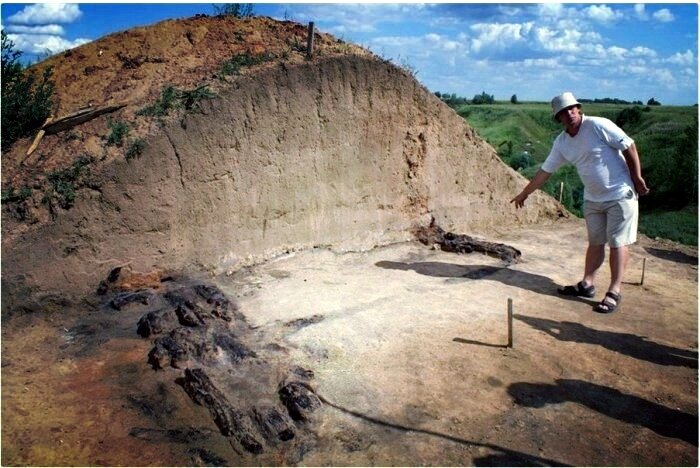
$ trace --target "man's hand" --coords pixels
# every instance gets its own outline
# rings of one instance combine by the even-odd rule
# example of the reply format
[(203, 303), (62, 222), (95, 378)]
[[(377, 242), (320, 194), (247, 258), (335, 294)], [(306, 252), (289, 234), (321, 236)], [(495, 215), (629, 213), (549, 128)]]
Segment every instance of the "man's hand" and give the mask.
[(509, 202), (514, 203), (515, 203), (516, 208), (519, 209), (523, 207), (524, 205), (525, 200), (527, 199), (529, 195), (523, 192), (519, 194)]
[(552, 174), (540, 169), (533, 178), (528, 184), (516, 197), (511, 200), (511, 203), (515, 203), (516, 208), (519, 209), (523, 207), (525, 201), (532, 192), (540, 188), (549, 178)]
[(641, 178), (635, 178), (634, 183), (636, 192), (637, 192), (639, 196), (643, 196), (649, 194), (650, 190), (647, 186), (644, 179), (640, 177)]

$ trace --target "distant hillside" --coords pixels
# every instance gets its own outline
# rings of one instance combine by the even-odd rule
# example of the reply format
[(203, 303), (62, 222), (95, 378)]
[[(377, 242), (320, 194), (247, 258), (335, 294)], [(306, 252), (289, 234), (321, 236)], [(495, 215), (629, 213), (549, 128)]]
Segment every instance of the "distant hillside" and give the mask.
[[(643, 199), (642, 208), (644, 214), (641, 224), (642, 231), (653, 237), (663, 237), (689, 244), (697, 244), (697, 161), (697, 106), (638, 106), (614, 104), (584, 103), (583, 113), (604, 117), (616, 122), (634, 139), (640, 153), (645, 178), (653, 193)], [(526, 177), (531, 178), (549, 153), (553, 140), (562, 130), (561, 126), (552, 120), (549, 103), (500, 103), (487, 105), (461, 105), (455, 109), (485, 139), (496, 149), (503, 160)], [(550, 180), (543, 190), (558, 199), (562, 182), (564, 182), (562, 201), (569, 211), (582, 216), (582, 185), (574, 169), (570, 166), (560, 169)]]

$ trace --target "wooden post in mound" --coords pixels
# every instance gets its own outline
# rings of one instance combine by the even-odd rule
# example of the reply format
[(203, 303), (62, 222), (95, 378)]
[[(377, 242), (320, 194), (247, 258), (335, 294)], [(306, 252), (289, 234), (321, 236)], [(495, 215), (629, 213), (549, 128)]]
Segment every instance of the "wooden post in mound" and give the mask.
[(640, 285), (643, 285), (644, 283), (645, 272), (646, 262), (646, 258), (647, 257), (643, 258), (642, 272), (641, 276)]
[(314, 37), (314, 22), (309, 22), (308, 28), (307, 47), (307, 56), (306, 54), (307, 59), (311, 59), (313, 55)]
[(559, 197), (559, 201), (561, 204), (563, 196), (563, 191), (564, 183), (563, 180), (560, 184)]
[(508, 298), (508, 341), (507, 348), (512, 349), (513, 347), (513, 300), (510, 298)]

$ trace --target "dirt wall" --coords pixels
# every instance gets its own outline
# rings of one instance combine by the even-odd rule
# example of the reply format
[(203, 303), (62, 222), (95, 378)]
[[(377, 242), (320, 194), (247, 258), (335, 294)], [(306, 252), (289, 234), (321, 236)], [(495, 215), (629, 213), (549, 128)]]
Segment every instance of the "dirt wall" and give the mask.
[(3, 228), (3, 301), (25, 291), (78, 292), (93, 289), (112, 267), (129, 263), (135, 269), (207, 269), (213, 272), (230, 271), (249, 263), (293, 249), (324, 245), (340, 249), (362, 249), (410, 238), (410, 228), (433, 217), (444, 229), (468, 233), (486, 233), (493, 227), (555, 220), (562, 209), (555, 201), (539, 193), (532, 196), (526, 209), (516, 212), (508, 202), (527, 181), (502, 163), (489, 145), (478, 138), (466, 122), (401, 69), (377, 59), (353, 56), (327, 59), (294, 66), (282, 65), (258, 75), (244, 77), (214, 100), (202, 102), (202, 113), (189, 115), (146, 140), (146, 149), (137, 160), (112, 162), (98, 177), (98, 183), (79, 192), (75, 207), (60, 213), (52, 223), (9, 236)]

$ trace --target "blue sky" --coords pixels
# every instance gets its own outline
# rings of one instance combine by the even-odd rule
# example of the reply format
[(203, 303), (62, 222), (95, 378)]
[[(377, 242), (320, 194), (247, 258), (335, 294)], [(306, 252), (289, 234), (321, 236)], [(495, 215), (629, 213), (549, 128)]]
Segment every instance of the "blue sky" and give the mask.
[[(613, 3), (559, 4), (438, 3), (432, 4), (408, 3), (381, 4), (377, 3), (288, 3), (256, 3), (254, 9), (256, 14), (302, 22), (314, 21), (319, 30), (367, 47), (376, 53), (416, 72), (416, 78), (432, 91), (450, 92), (470, 98), (484, 91), (501, 100), (508, 100), (515, 93), (520, 101), (532, 100), (547, 101), (554, 95), (569, 89), (582, 99), (612, 97), (646, 102), (652, 96), (663, 104), (688, 105), (698, 103), (698, 7), (696, 3), (656, 4)], [(214, 14), (213, 3), (112, 4), (100, 3), (61, 4), (57, 3), (36, 4), (2, 3), (2, 27), (26, 58), (39, 54), (56, 53), (115, 32), (172, 18), (188, 17), (198, 13)]]

